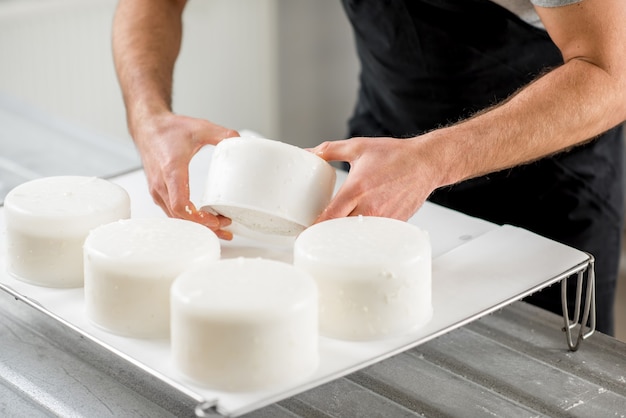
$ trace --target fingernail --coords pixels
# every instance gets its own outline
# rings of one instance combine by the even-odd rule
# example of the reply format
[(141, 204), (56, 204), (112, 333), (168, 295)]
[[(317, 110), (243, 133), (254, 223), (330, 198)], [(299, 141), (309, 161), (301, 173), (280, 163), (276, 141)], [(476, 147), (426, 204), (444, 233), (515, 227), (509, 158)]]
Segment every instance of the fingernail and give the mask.
[(219, 238), (226, 240), (231, 240), (233, 239), (233, 235), (231, 231), (224, 230), (220, 230), (215, 233), (217, 234)]
[(197, 218), (199, 222), (200, 223), (212, 229), (215, 229), (220, 227), (220, 221), (214, 216), (205, 212), (199, 211), (196, 214)]

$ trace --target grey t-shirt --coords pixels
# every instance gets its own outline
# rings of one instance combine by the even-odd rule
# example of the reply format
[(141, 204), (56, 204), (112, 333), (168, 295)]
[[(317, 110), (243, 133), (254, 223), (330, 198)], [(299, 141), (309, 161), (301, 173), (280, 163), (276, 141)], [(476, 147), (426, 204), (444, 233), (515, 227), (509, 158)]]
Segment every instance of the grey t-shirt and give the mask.
[(543, 25), (533, 7), (533, 4), (542, 7), (558, 7), (579, 2), (584, 0), (490, 0), (493, 2), (505, 8), (519, 16), (524, 21), (536, 27), (543, 28)]

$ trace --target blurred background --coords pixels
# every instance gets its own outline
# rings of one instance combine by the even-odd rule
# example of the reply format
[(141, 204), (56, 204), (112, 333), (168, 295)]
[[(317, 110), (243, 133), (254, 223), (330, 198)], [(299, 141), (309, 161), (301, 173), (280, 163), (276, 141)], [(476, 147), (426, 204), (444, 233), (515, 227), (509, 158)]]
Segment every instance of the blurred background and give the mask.
[[(343, 138), (356, 96), (358, 69), (350, 28), (338, 0), (190, 0), (186, 9), (182, 51), (175, 70), (173, 106), (177, 113), (208, 119), (231, 128), (253, 130), (264, 136), (304, 147), (314, 146), (325, 140)], [(139, 166), (139, 160), (126, 129), (125, 113), (113, 66), (111, 51), (111, 26), (116, 0), (0, 0), (0, 202), (12, 187), (31, 178), (62, 173), (67, 174), (112, 175)], [(626, 265), (624, 261), (617, 303), (618, 337), (626, 342)]]
[[(345, 135), (345, 126), (356, 95), (358, 69), (353, 49), (350, 29), (338, 1), (326, 0), (313, 2), (302, 0), (191, 0), (186, 8), (183, 47), (176, 67), (174, 87), (174, 108), (177, 113), (206, 118), (235, 129), (248, 128), (271, 138), (304, 146), (315, 145), (325, 139), (336, 139)], [(111, 24), (116, 0), (0, 0), (0, 92), (24, 102), (55, 117), (63, 119), (116, 139), (128, 139), (123, 105), (114, 71), (111, 54)]]

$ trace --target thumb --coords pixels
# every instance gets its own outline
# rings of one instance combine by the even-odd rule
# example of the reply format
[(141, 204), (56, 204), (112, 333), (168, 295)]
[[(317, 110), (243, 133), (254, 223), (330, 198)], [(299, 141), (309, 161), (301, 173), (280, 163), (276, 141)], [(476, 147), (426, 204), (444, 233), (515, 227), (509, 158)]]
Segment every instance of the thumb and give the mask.
[(357, 196), (352, 186), (350, 176), (343, 185), (339, 189), (337, 193), (326, 207), (314, 222), (314, 224), (336, 218), (346, 217), (352, 214), (357, 208), (358, 203)]
[(352, 144), (349, 140), (339, 140), (335, 141), (327, 141), (320, 144), (311, 150), (311, 152), (327, 161), (344, 161), (349, 162), (355, 159), (354, 150)]

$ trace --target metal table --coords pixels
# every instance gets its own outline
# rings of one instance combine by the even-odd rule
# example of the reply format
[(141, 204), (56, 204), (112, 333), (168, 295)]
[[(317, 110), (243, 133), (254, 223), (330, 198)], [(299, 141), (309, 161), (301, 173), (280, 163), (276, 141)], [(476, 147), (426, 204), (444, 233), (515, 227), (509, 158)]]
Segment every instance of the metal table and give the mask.
[[(563, 341), (562, 318), (522, 302), (517, 302), (502, 310), (405, 352), (349, 375), (247, 415), (251, 417), (414, 417), (475, 416), (624, 417), (626, 413), (626, 344), (598, 332), (576, 352), (569, 351)], [(9, 295), (0, 291), (0, 415), (10, 417), (105, 417), (109, 416), (142, 417), (194, 416), (194, 403), (154, 378)]]

